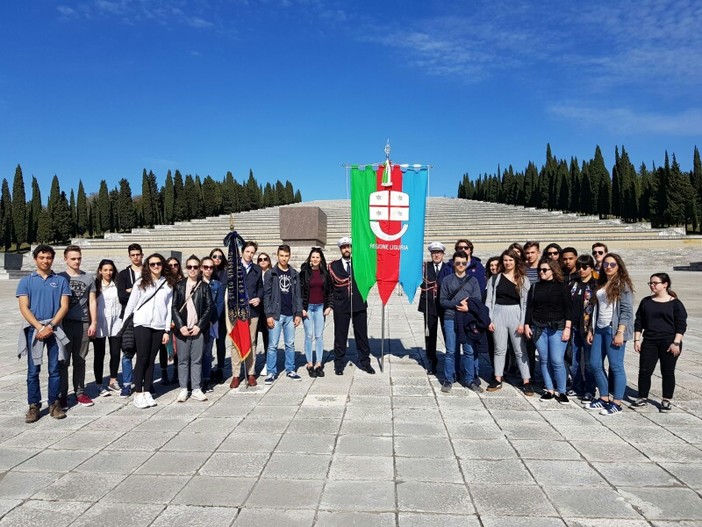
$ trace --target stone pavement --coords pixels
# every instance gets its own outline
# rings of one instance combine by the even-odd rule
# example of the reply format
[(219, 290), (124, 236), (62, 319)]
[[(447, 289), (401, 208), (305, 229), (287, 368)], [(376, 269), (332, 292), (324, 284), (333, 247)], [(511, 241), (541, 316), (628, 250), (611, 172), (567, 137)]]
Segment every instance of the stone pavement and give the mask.
[[(341, 378), (328, 365), (326, 377), (295, 382), (281, 377), (273, 386), (233, 392), (219, 385), (208, 402), (175, 403), (177, 388), (156, 384), (158, 407), (140, 411), (118, 397), (100, 398), (93, 407), (71, 407), (66, 420), (56, 421), (45, 414), (34, 426), (23, 423), (26, 409), (26, 365), (14, 357), (19, 316), (14, 295), (16, 281), (0, 283), (0, 308), (4, 313), (0, 345), (0, 526), (51, 523), (52, 527), (89, 525), (328, 526), (588, 526), (592, 527), (702, 525), (702, 299), (699, 274), (678, 272), (670, 275), (690, 313), (684, 352), (678, 364), (678, 384), (673, 412), (661, 415), (655, 406), (610, 417), (595, 416), (577, 405), (544, 404), (506, 385), (501, 392), (478, 395), (457, 386), (449, 395), (441, 393), (438, 381), (423, 370), (423, 331), (421, 317), (404, 297), (394, 296), (388, 306), (386, 369), (373, 377), (350, 366)], [(371, 345), (376, 354), (380, 348), (380, 306), (372, 295), (370, 314)], [(626, 363), (631, 395), (635, 395), (637, 359), (629, 344)], [(648, 291), (645, 283), (652, 268), (634, 271), (638, 299)], [(331, 349), (333, 328), (325, 328), (325, 349)], [(655, 376), (652, 396), (660, 396), (660, 377)], [(302, 329), (296, 339), (297, 350), (302, 349)], [(93, 381), (90, 354), (87, 380)]]

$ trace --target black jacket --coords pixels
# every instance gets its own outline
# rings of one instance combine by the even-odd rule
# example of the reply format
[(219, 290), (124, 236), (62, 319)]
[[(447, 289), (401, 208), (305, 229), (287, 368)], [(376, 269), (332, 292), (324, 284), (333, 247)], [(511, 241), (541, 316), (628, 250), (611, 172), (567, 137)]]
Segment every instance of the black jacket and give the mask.
[[(309, 305), (309, 300), (310, 290), (309, 285), (312, 274), (312, 269), (310, 265), (305, 262), (302, 265), (300, 271), (300, 281), (303, 306), (303, 310), (307, 310)], [(334, 301), (334, 288), (329, 271), (320, 265), (320, 270), (324, 283), (324, 308), (332, 308)]]
[[(334, 288), (334, 302), (333, 307), (335, 314), (349, 314), (353, 312), (359, 312), (367, 310), (367, 304), (360, 295), (355, 279), (351, 278), (346, 271), (342, 258), (332, 262), (329, 266)], [(353, 263), (352, 265), (352, 274), (353, 272)]]
[(256, 298), (259, 298), (261, 302), (255, 307), (250, 304), (250, 316), (253, 318), (258, 317), (264, 312), (261, 310), (264, 294), (262, 276), (262, 270), (257, 264), (252, 263), (250, 270), (245, 276), (245, 281), (246, 289), (249, 300)]
[(125, 309), (130, 297), (131, 291), (136, 280), (134, 272), (129, 265), (127, 268), (119, 272), (116, 279), (117, 288), (119, 301), (122, 307), (121, 316), (123, 316)]
[[(192, 296), (192, 299), (198, 316), (198, 320), (197, 324), (201, 331), (205, 331), (208, 328), (211, 321), (211, 315), (214, 308), (209, 284), (200, 279)], [(175, 326), (176, 335), (180, 337), (180, 329), (186, 325), (187, 321), (187, 307), (184, 305), (187, 299), (186, 294), (186, 290), (187, 278), (177, 283), (174, 289), (172, 308), (172, 320)]]
[(418, 312), (426, 312), (431, 315), (443, 316), (444, 308), (440, 305), (439, 296), (442, 281), (447, 276), (453, 274), (452, 268), (448, 263), (443, 262), (437, 277), (434, 261), (424, 262), (424, 271), (418, 308)]

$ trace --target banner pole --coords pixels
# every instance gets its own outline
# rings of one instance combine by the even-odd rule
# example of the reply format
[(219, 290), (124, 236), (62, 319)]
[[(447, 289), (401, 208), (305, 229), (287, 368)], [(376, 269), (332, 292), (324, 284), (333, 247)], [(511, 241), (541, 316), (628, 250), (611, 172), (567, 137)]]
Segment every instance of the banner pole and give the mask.
[(381, 372), (384, 372), (384, 358), (385, 332), (385, 305), (381, 305), (381, 349), (380, 364), (380, 368)]

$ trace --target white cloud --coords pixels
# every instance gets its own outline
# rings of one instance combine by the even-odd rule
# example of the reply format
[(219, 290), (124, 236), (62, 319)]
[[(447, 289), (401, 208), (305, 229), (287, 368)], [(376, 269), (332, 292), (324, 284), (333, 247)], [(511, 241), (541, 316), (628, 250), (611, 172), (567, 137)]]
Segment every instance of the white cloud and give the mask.
[(702, 136), (702, 109), (688, 109), (677, 113), (645, 112), (625, 107), (603, 107), (599, 108), (573, 105), (557, 105), (549, 108), (548, 112), (559, 118), (586, 126), (603, 129), (613, 134), (624, 136), (655, 134), (671, 136)]

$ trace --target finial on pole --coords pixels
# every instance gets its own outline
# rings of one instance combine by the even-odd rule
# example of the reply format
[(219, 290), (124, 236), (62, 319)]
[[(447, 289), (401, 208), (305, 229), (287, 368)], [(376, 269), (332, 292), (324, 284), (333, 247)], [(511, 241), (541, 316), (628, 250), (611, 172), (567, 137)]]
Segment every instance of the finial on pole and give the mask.
[(391, 148), (390, 143), (388, 137), (384, 150), (386, 157), (381, 184), (382, 186), (386, 186), (388, 187), (392, 186), (392, 182), (391, 175), (392, 169), (390, 159), (390, 154)]
[(234, 218), (233, 213), (230, 213), (230, 219), (229, 226), (231, 232), (232, 230), (233, 232), (235, 223), (234, 222)]

